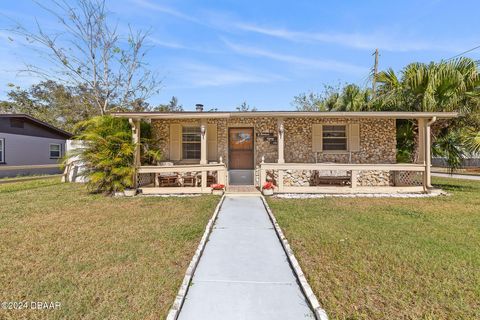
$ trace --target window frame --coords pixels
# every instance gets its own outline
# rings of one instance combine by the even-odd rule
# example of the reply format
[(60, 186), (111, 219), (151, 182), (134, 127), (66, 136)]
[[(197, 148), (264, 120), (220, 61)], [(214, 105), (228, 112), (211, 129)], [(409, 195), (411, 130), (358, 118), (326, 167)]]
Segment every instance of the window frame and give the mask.
[(0, 164), (4, 164), (6, 163), (5, 158), (5, 138), (0, 138), (0, 144), (1, 142), (0, 150), (1, 154), (0, 159)]
[[(181, 138), (181, 155), (182, 160), (191, 161), (200, 161), (201, 159), (201, 128), (200, 126), (192, 125), (182, 125)], [(198, 155), (198, 158), (192, 158), (186, 157), (187, 152), (184, 151), (184, 146), (189, 144), (192, 145), (198, 145), (200, 151)], [(185, 132), (183, 131), (186, 129), (193, 129), (197, 130), (198, 128), (198, 137), (199, 137), (198, 141), (184, 141), (184, 136)], [(194, 135), (197, 132), (193, 132)]]
[[(62, 156), (62, 145), (59, 143), (50, 143), (49, 146), (49, 155), (50, 159), (60, 159)], [(52, 156), (52, 146), (58, 146), (58, 153), (59, 153), (58, 157), (54, 156)]]
[[(333, 123), (331, 124), (322, 124), (322, 149), (324, 153), (348, 153), (349, 151), (349, 139), (348, 124), (340, 123)], [(340, 131), (324, 130), (329, 126), (340, 126), (344, 127), (344, 137), (325, 137), (325, 132), (342, 132)], [(325, 145), (331, 145), (332, 143), (325, 142), (325, 139), (331, 139), (345, 140), (345, 149), (326, 149)]]

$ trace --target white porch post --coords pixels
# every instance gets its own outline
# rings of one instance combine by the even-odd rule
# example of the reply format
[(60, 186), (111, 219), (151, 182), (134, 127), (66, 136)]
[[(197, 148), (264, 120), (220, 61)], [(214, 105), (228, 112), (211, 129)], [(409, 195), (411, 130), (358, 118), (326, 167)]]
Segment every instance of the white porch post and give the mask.
[(279, 118), (277, 122), (278, 134), (278, 158), (277, 162), (280, 163), (285, 163), (284, 154), (284, 136), (285, 132), (284, 127), (284, 122), (283, 118)]
[(426, 153), (426, 120), (423, 118), (419, 118), (418, 120), (417, 118), (418, 139), (417, 144), (418, 142), (416, 153), (417, 158), (413, 160), (415, 163), (422, 164), (424, 165), (423, 180), (423, 188), (426, 192), (428, 187), (427, 178)]
[(206, 164), (208, 163), (207, 158), (207, 124), (205, 120), (202, 120), (201, 125), (201, 153), (200, 164)]
[(432, 187), (431, 182), (431, 124), (432, 124), (436, 121), (436, 117), (433, 117), (430, 121), (426, 121), (425, 130), (425, 163), (426, 169), (425, 173), (426, 179), (426, 185), (427, 189)]
[(138, 187), (137, 186), (137, 170), (139, 165), (140, 167), (140, 136), (141, 132), (140, 127), (140, 120), (136, 119), (129, 118), (129, 122), (132, 128), (132, 140), (135, 145), (134, 157), (133, 161), (134, 171), (132, 179), (133, 187), (134, 188)]
[(418, 146), (416, 163), (423, 164), (425, 164), (425, 157), (426, 153), (425, 146), (426, 140), (425, 142), (426, 136), (425, 130), (426, 126), (426, 120), (422, 118), (417, 119), (418, 133)]
[(357, 188), (358, 180), (358, 171), (356, 170), (351, 170), (351, 188), (353, 189)]

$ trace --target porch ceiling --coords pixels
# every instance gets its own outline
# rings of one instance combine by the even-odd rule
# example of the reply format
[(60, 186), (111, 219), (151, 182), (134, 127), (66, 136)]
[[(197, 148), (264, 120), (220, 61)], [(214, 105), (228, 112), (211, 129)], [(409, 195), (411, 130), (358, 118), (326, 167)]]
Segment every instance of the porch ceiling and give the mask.
[(256, 117), (271, 117), (280, 118), (284, 117), (288, 118), (297, 117), (342, 118), (383, 118), (406, 119), (417, 119), (421, 118), (430, 119), (435, 117), (438, 119), (454, 118), (459, 116), (457, 112), (314, 112), (292, 111), (268, 111), (246, 112), (176, 112), (172, 113), (152, 112), (118, 112), (111, 114), (116, 117), (136, 119), (193, 119), (232, 118), (245, 117), (249, 118)]

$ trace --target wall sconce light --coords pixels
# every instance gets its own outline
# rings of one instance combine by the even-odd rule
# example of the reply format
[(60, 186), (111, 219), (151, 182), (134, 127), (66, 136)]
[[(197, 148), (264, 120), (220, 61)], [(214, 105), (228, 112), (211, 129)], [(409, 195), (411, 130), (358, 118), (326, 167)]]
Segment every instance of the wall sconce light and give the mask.
[(202, 137), (204, 137), (206, 132), (206, 129), (205, 125), (202, 125), (200, 129), (201, 129), (201, 133)]

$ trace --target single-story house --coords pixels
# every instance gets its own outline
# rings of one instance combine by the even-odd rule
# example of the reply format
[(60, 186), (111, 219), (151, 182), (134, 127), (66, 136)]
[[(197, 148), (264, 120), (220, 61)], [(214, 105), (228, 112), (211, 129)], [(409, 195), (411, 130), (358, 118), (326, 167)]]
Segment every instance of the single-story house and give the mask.
[(25, 114), (0, 114), (0, 177), (8, 177), (20, 175), (45, 174), (61, 173), (58, 165), (60, 160), (64, 154), (66, 140), (71, 138), (72, 134)]
[[(430, 126), (435, 120), (456, 117), (457, 113), (421, 112), (311, 112), (289, 111), (227, 112), (202, 112), (201, 106), (197, 112), (184, 112), (168, 113), (148, 112), (114, 113), (116, 117), (129, 118), (134, 141), (140, 141), (140, 120), (151, 121), (154, 136), (158, 141), (164, 160), (155, 166), (143, 166), (139, 164), (140, 154), (139, 148), (136, 157), (136, 185), (144, 193), (173, 193), (210, 192), (212, 183), (226, 184), (227, 189), (233, 185), (250, 185), (260, 187), (267, 181), (272, 181), (276, 187), (275, 192), (337, 193), (404, 192), (427, 192), (431, 186), (430, 177)], [(411, 119), (418, 122), (419, 145), (419, 160), (415, 163), (396, 163), (396, 119)]]

